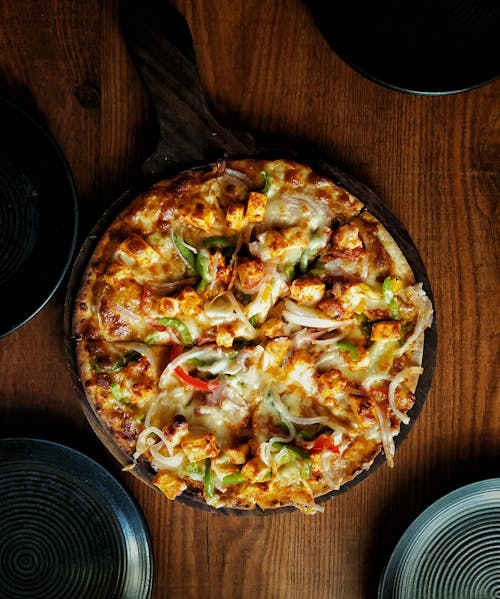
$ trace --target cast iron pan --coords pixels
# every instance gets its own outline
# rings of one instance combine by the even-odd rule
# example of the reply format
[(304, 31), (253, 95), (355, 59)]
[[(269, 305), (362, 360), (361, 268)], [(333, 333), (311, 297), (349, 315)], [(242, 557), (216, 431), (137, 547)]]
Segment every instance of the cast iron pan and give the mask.
[[(422, 259), (406, 230), (370, 189), (325, 160), (301, 156), (299, 152), (270, 150), (260, 147), (252, 135), (229, 130), (216, 121), (209, 110), (198, 74), (190, 31), (182, 16), (162, 1), (152, 0), (140, 3), (129, 0), (121, 3), (123, 27), (129, 50), (146, 86), (149, 90), (157, 113), (159, 134), (156, 151), (144, 161), (142, 178), (137, 187), (124, 193), (106, 212), (97, 223), (78, 254), (70, 278), (66, 300), (65, 315), (66, 349), (70, 367), (83, 409), (94, 431), (123, 467), (132, 463), (132, 459), (119, 448), (105, 429), (84, 394), (76, 366), (71, 319), (74, 299), (79, 287), (82, 275), (98, 240), (117, 214), (139, 193), (147, 188), (152, 182), (187, 168), (200, 167), (223, 157), (245, 157), (291, 158), (310, 165), (315, 170), (334, 180), (362, 200), (373, 214), (388, 228), (405, 254), (418, 280), (422, 282), (428, 296), (433, 301), (432, 291)], [(417, 388), (415, 404), (410, 414), (413, 423), (421, 410), (431, 385), (434, 370), (437, 337), (435, 320), (433, 326), (426, 333), (425, 350), (423, 362), (424, 371)], [(295, 510), (290, 507), (268, 510), (215, 509), (207, 505), (202, 498), (185, 492), (177, 500), (188, 505), (208, 511), (239, 515), (272, 514)], [(385, 462), (385, 457), (379, 456), (371, 468), (340, 489), (317, 499), (322, 502), (362, 481)], [(131, 471), (140, 479), (150, 485), (154, 473), (148, 464), (138, 463)], [(405, 427), (395, 439), (396, 447), (400, 444), (410, 429), (411, 425)]]
[(307, 3), (319, 29), (330, 46), (346, 63), (368, 79), (392, 89), (418, 94), (437, 95), (464, 92), (491, 82), (500, 76), (500, 3), (496, 0), (384, 0), (377, 2), (370, 0), (355, 0), (333, 3), (323, 0), (308, 0)]
[(77, 208), (76, 195), (70, 171), (62, 154), (54, 141), (38, 122), (10, 101), (0, 97), (0, 295), (1, 299), (0, 322), (0, 337), (10, 334), (31, 319), (49, 300), (59, 285), (70, 263), (75, 246), (77, 229)]

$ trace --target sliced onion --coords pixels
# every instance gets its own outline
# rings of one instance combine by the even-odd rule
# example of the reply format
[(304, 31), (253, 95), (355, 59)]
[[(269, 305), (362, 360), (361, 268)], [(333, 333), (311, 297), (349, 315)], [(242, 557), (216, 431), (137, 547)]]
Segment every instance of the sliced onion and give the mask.
[(282, 314), (285, 319), (290, 322), (298, 325), (313, 328), (337, 329), (354, 323), (357, 321), (353, 319), (338, 321), (321, 317), (315, 310), (301, 306), (299, 306), (288, 299), (285, 303), (285, 309)]
[(209, 289), (211, 290), (214, 288), (216, 281), (218, 266), (219, 260), (221, 256), (221, 254), (220, 250), (216, 250), (214, 254), (211, 259), (212, 260), (210, 276), (210, 282)]
[(332, 348), (321, 355), (318, 359), (316, 363), (316, 368), (323, 370), (329, 370), (333, 368), (341, 370), (344, 368), (348, 367), (348, 365), (342, 354), (336, 348)]
[(394, 465), (394, 457), (395, 449), (392, 431), (391, 432), (390, 422), (387, 416), (383, 413), (380, 405), (375, 401), (374, 403), (375, 413), (379, 424), (382, 442), (387, 462), (391, 469)]
[(253, 338), (257, 332), (250, 322), (243, 312), (241, 307), (231, 291), (227, 291), (226, 294), (239, 320), (243, 323), (249, 334)]
[(296, 346), (299, 347), (305, 343), (321, 346), (328, 346), (333, 344), (340, 340), (344, 335), (340, 333), (332, 337), (325, 337), (327, 338), (322, 337), (332, 331), (330, 330), (319, 330), (321, 331), (305, 328), (297, 332), (294, 336), (294, 341)]
[(230, 291), (235, 283), (237, 272), (236, 268), (238, 255), (242, 245), (243, 241), (242, 232), (240, 232), (237, 239), (235, 248), (229, 262), (229, 268), (231, 272), (231, 277), (228, 284), (228, 290)]
[[(414, 286), (404, 289), (404, 294), (417, 310), (417, 321), (413, 332), (402, 347), (394, 354), (398, 357), (406, 353), (423, 333), (425, 329), (431, 326), (433, 319), (433, 309), (432, 304), (422, 287), (421, 283)], [(403, 293), (400, 293), (401, 297), (403, 297)]]
[(245, 173), (230, 168), (226, 168), (224, 174), (222, 178), (227, 179), (234, 178), (239, 182), (245, 185), (247, 188), (253, 186), (253, 182)]
[(320, 222), (313, 227), (318, 229), (318, 226), (326, 220), (328, 216), (323, 206), (309, 196), (304, 194), (285, 194), (279, 199), (286, 204), (287, 208), (291, 208), (299, 211), (300, 218), (304, 217), (302, 209), (305, 206), (312, 218), (316, 217)]
[[(224, 356), (210, 363), (197, 366), (198, 371), (203, 372), (207, 372), (215, 376), (219, 374), (234, 375), (242, 369), (242, 366), (232, 359), (225, 355)], [(219, 384), (218, 388), (221, 386)]]
[(288, 285), (283, 275), (274, 268), (266, 276), (261, 283), (257, 296), (246, 308), (247, 316), (251, 317), (258, 314), (263, 319), (267, 318), (269, 312), (279, 298), (288, 292)]
[(328, 417), (323, 416), (305, 417), (301, 417), (291, 414), (282, 401), (277, 395), (273, 396), (273, 401), (280, 415), (284, 421), (291, 422), (295, 424), (303, 425), (305, 426), (315, 424), (322, 424), (328, 422)]
[(333, 337), (315, 339), (311, 339), (311, 344), (316, 345), (326, 346), (334, 344), (340, 340), (341, 340), (344, 335), (340, 334)]
[(384, 380), (390, 380), (391, 376), (388, 374), (381, 373), (377, 373), (375, 374), (369, 375), (363, 380), (362, 384), (365, 389), (365, 390), (370, 391), (370, 390), (372, 386), (375, 381)]
[(368, 254), (365, 253), (363, 257), (362, 267), (361, 272), (361, 279), (365, 281), (368, 279), (369, 273), (369, 261)]
[(398, 409), (395, 402), (395, 394), (397, 387), (405, 381), (410, 375), (418, 375), (423, 372), (423, 368), (417, 366), (413, 366), (405, 369), (396, 374), (389, 385), (388, 394), (388, 401), (392, 411), (396, 417), (398, 417), (403, 423), (408, 424), (410, 418)]
[(213, 298), (205, 307), (204, 310), (212, 325), (216, 325), (234, 321), (235, 319), (234, 309), (226, 293), (221, 293)]
[(349, 280), (357, 279), (358, 267), (357, 262), (348, 261), (340, 258), (336, 258), (325, 263), (325, 270), (327, 274), (338, 277), (343, 277)]
[(151, 420), (157, 406), (160, 400), (161, 399), (157, 396), (156, 396), (151, 399), (151, 402), (146, 413), (144, 421), (144, 426), (147, 428), (151, 426)]
[(219, 406), (213, 405), (202, 405), (204, 406), (200, 406), (195, 409), (195, 414), (199, 416), (210, 415), (216, 414), (220, 413), (221, 409)]
[(150, 437), (153, 434), (160, 438), (166, 447), (170, 455), (173, 455), (173, 449), (172, 445), (163, 432), (158, 428), (154, 426), (148, 426), (140, 433), (137, 439), (136, 444), (136, 450), (133, 456), (135, 460), (149, 449), (150, 449), (154, 442)]
[(158, 469), (175, 469), (179, 467), (182, 463), (184, 461), (185, 455), (182, 451), (169, 457), (165, 456), (161, 453), (161, 449), (164, 447), (164, 443), (161, 441), (157, 443), (149, 448), (152, 458), (152, 464)]
[(329, 486), (333, 489), (337, 489), (340, 485), (336, 485), (333, 479), (330, 474), (330, 464), (328, 464), (334, 454), (330, 452), (323, 451), (321, 455), (321, 468), (323, 476)]
[(260, 444), (258, 452), (260, 457), (266, 466), (270, 467), (271, 465), (271, 458), (272, 440)]

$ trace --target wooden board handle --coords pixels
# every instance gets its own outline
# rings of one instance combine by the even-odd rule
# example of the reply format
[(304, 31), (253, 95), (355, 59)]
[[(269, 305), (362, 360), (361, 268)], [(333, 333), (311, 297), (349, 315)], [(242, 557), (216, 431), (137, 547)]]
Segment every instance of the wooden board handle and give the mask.
[(158, 118), (159, 135), (156, 150), (144, 161), (143, 174), (146, 179), (156, 178), (184, 165), (212, 161), (226, 154), (235, 155), (248, 155), (255, 152), (255, 142), (251, 134), (234, 132), (221, 125), (210, 112), (197, 68), (191, 33), (183, 16), (163, 0), (125, 0), (120, 3), (122, 29), (129, 52), (151, 96)]

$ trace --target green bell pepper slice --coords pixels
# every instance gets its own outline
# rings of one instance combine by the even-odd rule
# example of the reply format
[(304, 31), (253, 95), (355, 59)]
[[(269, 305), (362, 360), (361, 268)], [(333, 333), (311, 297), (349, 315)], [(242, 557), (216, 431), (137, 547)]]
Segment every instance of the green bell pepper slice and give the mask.
[(195, 266), (196, 262), (196, 255), (189, 247), (184, 241), (181, 237), (174, 233), (172, 237), (174, 243), (181, 256), (185, 259), (189, 266), (189, 274), (194, 274), (196, 270)]
[(188, 329), (184, 322), (175, 318), (166, 317), (162, 317), (157, 319), (158, 324), (168, 327), (173, 327), (176, 329), (180, 339), (183, 345), (193, 345), (193, 340), (191, 334)]
[(230, 474), (224, 477), (222, 481), (223, 485), (238, 485), (247, 482), (247, 480), (239, 471)]

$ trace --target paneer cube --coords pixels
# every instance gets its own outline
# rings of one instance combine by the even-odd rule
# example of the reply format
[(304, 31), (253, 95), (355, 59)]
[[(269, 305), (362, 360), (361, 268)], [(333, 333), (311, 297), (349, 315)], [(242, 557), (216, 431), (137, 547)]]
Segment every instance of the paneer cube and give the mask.
[(262, 222), (264, 219), (267, 201), (267, 195), (259, 192), (251, 191), (248, 196), (247, 206), (245, 215), (247, 222), (251, 223), (255, 223)]
[(335, 231), (334, 236), (334, 243), (341, 249), (347, 250), (351, 250), (359, 248), (362, 248), (363, 243), (359, 233), (359, 229), (355, 226), (351, 224), (347, 224), (340, 227)]
[(258, 236), (258, 243), (250, 244), (258, 250), (259, 255), (263, 260), (276, 259), (280, 259), (287, 254), (289, 247), (287, 241), (281, 232), (274, 230), (268, 230)]
[(343, 392), (347, 385), (347, 380), (339, 370), (335, 369), (331, 369), (320, 374), (317, 378), (318, 389), (321, 396), (326, 398)]
[(188, 458), (190, 462), (197, 462), (207, 458), (216, 457), (219, 453), (219, 448), (216, 442), (216, 437), (214, 433), (208, 433), (204, 434), (190, 435), (181, 442), (181, 447)]
[(176, 475), (168, 472), (163, 472), (155, 476), (153, 480), (153, 484), (157, 486), (166, 496), (168, 499), (173, 500), (183, 492), (187, 487), (186, 483), (183, 481), (178, 479)]
[(379, 340), (399, 340), (401, 337), (401, 322), (395, 321), (381, 321), (373, 324), (370, 339), (374, 341)]
[(317, 393), (315, 375), (315, 357), (306, 351), (300, 349), (293, 352), (287, 361), (283, 366), (281, 370), (282, 376), (286, 377), (288, 382), (302, 387), (308, 394), (313, 394)]
[(287, 335), (284, 322), (280, 319), (272, 317), (274, 318), (270, 318), (263, 323), (260, 330), (269, 338), (273, 338)]
[(164, 297), (160, 297), (159, 302), (158, 310), (161, 316), (164, 316), (173, 318), (178, 314), (179, 310), (179, 302), (177, 298), (165, 296)]
[(325, 290), (325, 285), (318, 276), (305, 275), (296, 279), (293, 281), (290, 289), (291, 297), (296, 300), (299, 304), (303, 304), (311, 306), (317, 304), (323, 297)]
[(233, 346), (234, 336), (232, 332), (232, 328), (225, 325), (219, 325), (217, 328), (216, 338), (216, 342), (217, 346), (229, 348)]
[(243, 443), (234, 447), (227, 448), (224, 452), (224, 457), (226, 457), (231, 464), (238, 465), (245, 464), (249, 453), (249, 446), (247, 443)]
[(188, 286), (183, 289), (177, 296), (178, 307), (179, 311), (185, 314), (195, 316), (201, 312), (202, 308), (202, 301), (200, 297), (193, 287)]
[(330, 318), (334, 319), (341, 320), (347, 317), (346, 311), (341, 301), (334, 297), (327, 297), (318, 303), (317, 308), (320, 310)]
[(237, 272), (240, 283), (246, 288), (250, 289), (260, 282), (264, 276), (263, 264), (261, 260), (253, 258), (247, 258), (243, 257), (238, 261), (237, 268)]
[(244, 225), (245, 221), (244, 216), (245, 208), (244, 204), (240, 203), (231, 203), (228, 207), (226, 211), (226, 223), (229, 228), (233, 230), (238, 231), (242, 229)]
[(279, 339), (274, 339), (269, 342), (266, 347), (266, 351), (270, 354), (276, 364), (281, 364), (284, 360), (291, 347), (292, 343), (291, 339), (285, 338), (281, 338)]
[(256, 456), (248, 461), (241, 470), (241, 474), (249, 481), (253, 483), (258, 483), (266, 481), (270, 475), (270, 468), (263, 462), (259, 456)]

